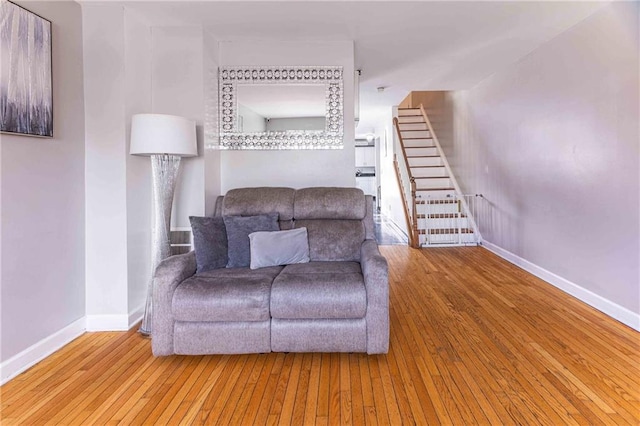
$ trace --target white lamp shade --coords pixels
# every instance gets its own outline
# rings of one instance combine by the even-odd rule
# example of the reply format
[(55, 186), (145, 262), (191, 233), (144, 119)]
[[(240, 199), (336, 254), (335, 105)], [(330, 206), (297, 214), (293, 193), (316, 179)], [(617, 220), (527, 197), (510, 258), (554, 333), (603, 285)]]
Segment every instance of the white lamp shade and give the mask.
[(136, 114), (132, 118), (130, 154), (147, 156), (155, 154), (166, 154), (186, 157), (193, 156), (197, 156), (196, 126), (194, 121), (182, 117), (162, 114)]

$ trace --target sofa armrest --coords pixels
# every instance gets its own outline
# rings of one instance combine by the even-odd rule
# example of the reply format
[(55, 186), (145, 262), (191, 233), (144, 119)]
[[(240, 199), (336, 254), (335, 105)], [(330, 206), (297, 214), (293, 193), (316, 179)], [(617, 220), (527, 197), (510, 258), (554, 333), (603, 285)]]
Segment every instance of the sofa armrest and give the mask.
[(174, 327), (174, 320), (172, 312), (172, 301), (174, 293), (178, 285), (187, 278), (195, 274), (196, 268), (195, 251), (184, 254), (172, 256), (163, 260), (156, 269), (153, 280), (152, 327), (152, 351), (155, 356), (159, 356), (170, 355), (174, 353), (173, 337)]
[(361, 247), (361, 266), (364, 278), (367, 296), (367, 309), (365, 318), (367, 326), (367, 353), (372, 354), (387, 353), (389, 345), (389, 294), (388, 265), (386, 260), (380, 253), (377, 243), (373, 240), (365, 240)]

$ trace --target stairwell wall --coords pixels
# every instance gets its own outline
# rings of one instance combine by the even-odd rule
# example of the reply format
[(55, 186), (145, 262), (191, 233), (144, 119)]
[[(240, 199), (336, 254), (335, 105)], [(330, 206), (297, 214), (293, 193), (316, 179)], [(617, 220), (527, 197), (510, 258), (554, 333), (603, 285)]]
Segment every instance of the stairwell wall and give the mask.
[(574, 27), (550, 41), (520, 61), (469, 90), (448, 93), (440, 114), (438, 136), (463, 191), (484, 193), (489, 207), (487, 214), (480, 218), (482, 234), (489, 247), (506, 258), (546, 277), (560, 287), (635, 328), (640, 328), (640, 246), (639, 81), (639, 3), (611, 3)]

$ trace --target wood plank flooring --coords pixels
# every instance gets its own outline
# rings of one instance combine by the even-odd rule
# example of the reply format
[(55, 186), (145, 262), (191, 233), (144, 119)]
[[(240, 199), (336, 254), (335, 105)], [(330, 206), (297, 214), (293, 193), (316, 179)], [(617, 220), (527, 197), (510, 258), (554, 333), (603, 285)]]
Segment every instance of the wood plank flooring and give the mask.
[(391, 341), (389, 354), (380, 357), (361, 354), (271, 354), (153, 358), (149, 342), (136, 333), (88, 333), (0, 388), (1, 425), (232, 424), (246, 425), (287, 424), (348, 425), (423, 424), (557, 425), (640, 424), (640, 334), (613, 320), (481, 248), (451, 248), (416, 250), (401, 246), (380, 247), (390, 264)]

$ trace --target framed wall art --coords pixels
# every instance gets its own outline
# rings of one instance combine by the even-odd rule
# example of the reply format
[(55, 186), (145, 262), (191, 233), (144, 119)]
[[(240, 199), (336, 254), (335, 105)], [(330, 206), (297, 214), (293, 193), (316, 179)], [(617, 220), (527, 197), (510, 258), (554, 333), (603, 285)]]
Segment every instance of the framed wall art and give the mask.
[(44, 137), (53, 137), (52, 61), (52, 27), (51, 22), (7, 0), (0, 0), (0, 132), (20, 135)]

